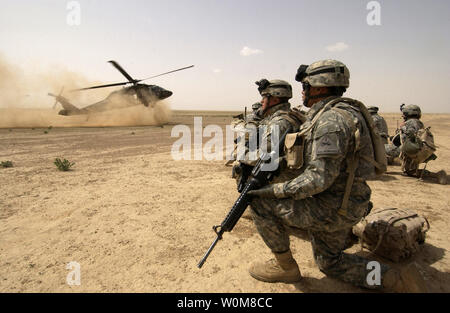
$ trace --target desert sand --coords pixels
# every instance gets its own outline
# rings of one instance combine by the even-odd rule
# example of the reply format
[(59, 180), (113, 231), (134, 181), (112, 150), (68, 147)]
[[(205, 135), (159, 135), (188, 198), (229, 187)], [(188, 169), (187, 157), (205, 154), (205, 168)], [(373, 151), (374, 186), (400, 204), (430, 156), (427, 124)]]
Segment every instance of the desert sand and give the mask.
[[(238, 195), (230, 168), (224, 166), (225, 161), (188, 160), (174, 161), (171, 156), (171, 145), (177, 138), (171, 138), (171, 128), (178, 124), (185, 124), (192, 128), (194, 115), (203, 116), (203, 125), (216, 124), (223, 127), (230, 123), (232, 113), (176, 112), (165, 127), (150, 126), (102, 127), (59, 127), (48, 125), (32, 128), (0, 128), (0, 161), (12, 160), (14, 168), (0, 168), (0, 292), (269, 292), (370, 292), (325, 276), (314, 263), (310, 242), (291, 236), (291, 247), (305, 279), (297, 284), (270, 284), (257, 281), (249, 276), (247, 270), (251, 260), (270, 258), (270, 252), (258, 235), (252, 221), (247, 216), (239, 221), (233, 232), (224, 235), (201, 270), (197, 268), (197, 264), (215, 237), (211, 226), (220, 224)], [(427, 217), (431, 226), (421, 251), (410, 260), (418, 263), (431, 292), (450, 292), (450, 231), (447, 223), (450, 219), (450, 186), (401, 176), (399, 166), (390, 166), (387, 173), (378, 180), (369, 181), (373, 193), (372, 200), (375, 207), (396, 207), (412, 209)], [(427, 169), (434, 171), (443, 169), (450, 174), (450, 115), (438, 114), (425, 114), (423, 120), (427, 126), (431, 126), (439, 147), (437, 160), (430, 162)], [(69, 286), (66, 281), (69, 270), (65, 266), (72, 261), (79, 262), (81, 269), (81, 285)], [(57, 156), (75, 162), (73, 171), (59, 172), (52, 162)], [(382, 114), (387, 120), (392, 135), (400, 114)], [(346, 251), (382, 260), (356, 245)]]

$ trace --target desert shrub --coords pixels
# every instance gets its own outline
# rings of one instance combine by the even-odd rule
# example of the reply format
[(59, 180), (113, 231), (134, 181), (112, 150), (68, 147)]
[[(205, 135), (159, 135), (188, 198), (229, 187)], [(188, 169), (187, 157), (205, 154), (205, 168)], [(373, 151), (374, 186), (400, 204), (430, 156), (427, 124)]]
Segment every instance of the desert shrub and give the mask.
[(70, 169), (75, 163), (71, 162), (66, 159), (61, 160), (60, 158), (56, 158), (54, 162), (54, 163), (59, 170), (62, 171), (69, 171)]
[(2, 161), (1, 163), (0, 161), (0, 166), (4, 168), (8, 168), (13, 167), (13, 163), (10, 161)]

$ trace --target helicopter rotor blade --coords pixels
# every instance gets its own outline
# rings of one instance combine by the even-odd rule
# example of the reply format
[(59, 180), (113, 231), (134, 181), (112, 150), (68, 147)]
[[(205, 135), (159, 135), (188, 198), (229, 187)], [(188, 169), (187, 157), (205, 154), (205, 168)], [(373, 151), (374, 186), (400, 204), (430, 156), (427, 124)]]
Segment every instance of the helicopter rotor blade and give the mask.
[(194, 67), (194, 65), (192, 65), (190, 66), (185, 67), (178, 69), (174, 70), (160, 74), (146, 78), (145, 79), (137, 80), (137, 82), (139, 82), (153, 78), (157, 77), (171, 73), (179, 71), (190, 68)]
[(130, 81), (128, 82), (132, 82), (131, 83), (135, 84), (137, 81), (130, 76), (116, 61), (112, 60), (109, 60), (111, 61), (107, 61), (110, 63)]
[(94, 89), (101, 88), (109, 87), (118, 86), (129, 84), (131, 83), (129, 82), (122, 82), (120, 83), (115, 83), (103, 85), (89, 87), (77, 89), (71, 90), (72, 91), (78, 91)]

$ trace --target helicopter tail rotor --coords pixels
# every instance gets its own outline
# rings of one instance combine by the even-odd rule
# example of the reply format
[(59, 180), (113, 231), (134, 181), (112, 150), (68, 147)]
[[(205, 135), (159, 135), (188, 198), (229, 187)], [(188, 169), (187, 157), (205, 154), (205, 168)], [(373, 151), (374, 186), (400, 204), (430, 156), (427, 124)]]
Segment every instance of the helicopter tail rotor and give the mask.
[(64, 90), (64, 86), (63, 86), (60, 91), (59, 94), (60, 95), (56, 95), (52, 93), (48, 93), (49, 96), (55, 97), (55, 102), (53, 106), (53, 109), (55, 109), (58, 102), (58, 97), (62, 96), (62, 94)]

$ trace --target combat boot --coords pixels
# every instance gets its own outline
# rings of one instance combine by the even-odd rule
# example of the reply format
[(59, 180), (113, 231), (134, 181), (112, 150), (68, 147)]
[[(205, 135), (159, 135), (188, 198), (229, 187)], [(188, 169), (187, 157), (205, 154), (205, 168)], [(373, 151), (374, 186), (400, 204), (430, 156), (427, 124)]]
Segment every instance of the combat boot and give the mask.
[(446, 185), (447, 183), (447, 175), (445, 171), (443, 170), (440, 171), (436, 173), (437, 180), (439, 184)]
[(402, 293), (426, 293), (427, 289), (424, 280), (417, 267), (413, 262), (403, 267), (399, 270), (393, 269), (388, 270), (384, 275), (383, 282), (384, 292)]
[(275, 258), (265, 262), (256, 262), (252, 264), (249, 270), (250, 275), (254, 278), (261, 281), (272, 283), (280, 282), (285, 283), (294, 283), (300, 281), (302, 277), (299, 269), (298, 265), (292, 255), (290, 250), (284, 253), (274, 253)]

